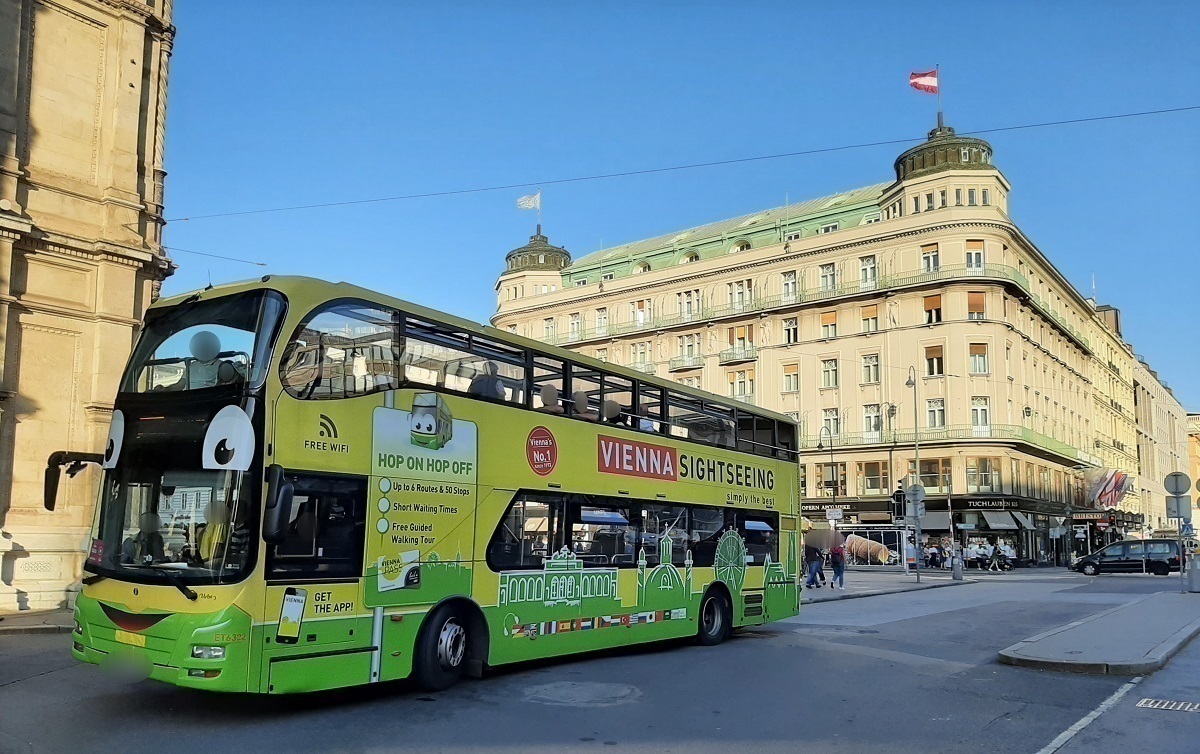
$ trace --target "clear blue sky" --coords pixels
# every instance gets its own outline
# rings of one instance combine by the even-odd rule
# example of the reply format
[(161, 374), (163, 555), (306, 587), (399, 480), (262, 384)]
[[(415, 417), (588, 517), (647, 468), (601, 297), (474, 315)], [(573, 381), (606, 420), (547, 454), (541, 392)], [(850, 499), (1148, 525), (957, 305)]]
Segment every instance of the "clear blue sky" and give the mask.
[[(937, 100), (907, 87), (908, 72), (941, 64), (947, 121), (961, 131), (1097, 115), (1200, 104), (1200, 3), (844, 3), (804, 9), (800, 3), (570, 3), (178, 2), (169, 96), (167, 212), (168, 218), (531, 181), (921, 136), (933, 125)], [(1085, 295), (1095, 274), (1100, 300), (1124, 310), (1126, 339), (1157, 368), (1189, 410), (1200, 410), (1200, 329), (1196, 178), (1200, 173), (1200, 110), (1184, 114), (989, 135), (998, 165), (1014, 185), (1010, 209), (1018, 224)], [(166, 243), (186, 249), (265, 261), (266, 269), (181, 253), (169, 293), (271, 272), (305, 274), (358, 283), (485, 322), (495, 309), (494, 283), (507, 251), (527, 241), (535, 214), (516, 210), (514, 191), (170, 223)], [(907, 144), (646, 176), (550, 186), (544, 190), (545, 232), (574, 255), (780, 204), (892, 179), (892, 160)]]

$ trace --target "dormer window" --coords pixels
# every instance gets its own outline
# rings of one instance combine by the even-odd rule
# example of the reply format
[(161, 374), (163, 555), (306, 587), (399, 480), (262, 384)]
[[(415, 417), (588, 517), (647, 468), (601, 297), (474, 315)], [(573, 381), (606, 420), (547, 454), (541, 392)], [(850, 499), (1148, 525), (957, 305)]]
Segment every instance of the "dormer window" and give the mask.
[(747, 241), (738, 241), (730, 247), (729, 253), (739, 253), (751, 250), (751, 244)]
[(819, 232), (823, 234), (828, 233), (834, 232), (839, 230), (839, 223), (837, 222), (826, 224), (821, 226)]
[(586, 278), (582, 279), (575, 280), (575, 287), (582, 287), (587, 285), (587, 279)]
[(636, 275), (644, 273), (649, 271), (650, 267), (649, 263), (645, 262), (640, 262), (642, 263), (635, 264), (632, 270), (632, 274)]
[(683, 255), (679, 260), (679, 264), (688, 264), (693, 263), (699, 260), (698, 253), (690, 252)]
[(538, 257), (538, 263), (545, 263), (546, 259), (545, 254), (539, 254)]
[(965, 163), (965, 162), (969, 162), (970, 158), (970, 150), (967, 148), (961, 148), (961, 161)]
[(985, 188), (986, 189), (982, 189), (982, 204), (986, 206), (990, 204), (990, 190)]

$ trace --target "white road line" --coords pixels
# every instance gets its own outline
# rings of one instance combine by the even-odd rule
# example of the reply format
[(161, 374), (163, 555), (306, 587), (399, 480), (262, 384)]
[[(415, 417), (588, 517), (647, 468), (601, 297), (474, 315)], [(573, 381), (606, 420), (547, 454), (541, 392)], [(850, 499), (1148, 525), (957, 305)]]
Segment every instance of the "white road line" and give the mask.
[(1091, 712), (1059, 735), (1049, 744), (1037, 752), (1037, 754), (1053, 754), (1058, 751), (1075, 736), (1098, 718), (1102, 714), (1113, 706), (1143, 679), (1139, 676), (1121, 687)]

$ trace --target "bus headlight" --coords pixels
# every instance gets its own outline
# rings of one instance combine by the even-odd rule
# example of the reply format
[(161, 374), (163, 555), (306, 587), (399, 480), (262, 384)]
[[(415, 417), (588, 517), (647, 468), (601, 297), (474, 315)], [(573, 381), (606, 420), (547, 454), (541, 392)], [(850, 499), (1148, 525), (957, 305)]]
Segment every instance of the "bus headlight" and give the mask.
[(73, 633), (78, 636), (83, 636), (83, 628), (81, 622), (77, 619), (75, 619)]
[(191, 655), (193, 659), (216, 660), (224, 659), (225, 655), (225, 648), (220, 646), (193, 646)]

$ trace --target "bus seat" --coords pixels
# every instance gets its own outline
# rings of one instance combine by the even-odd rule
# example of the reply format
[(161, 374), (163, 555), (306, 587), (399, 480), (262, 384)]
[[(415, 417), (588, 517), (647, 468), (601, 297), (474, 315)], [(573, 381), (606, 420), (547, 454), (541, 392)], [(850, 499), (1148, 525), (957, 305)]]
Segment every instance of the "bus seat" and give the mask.
[(587, 394), (582, 391), (576, 391), (572, 396), (572, 400), (574, 408), (574, 414), (580, 418), (592, 421), (597, 421), (599, 417), (598, 413), (589, 409)]

